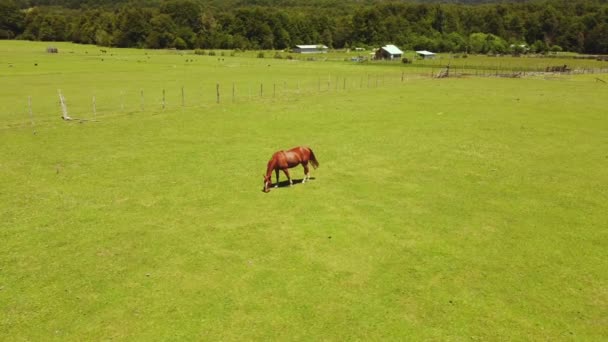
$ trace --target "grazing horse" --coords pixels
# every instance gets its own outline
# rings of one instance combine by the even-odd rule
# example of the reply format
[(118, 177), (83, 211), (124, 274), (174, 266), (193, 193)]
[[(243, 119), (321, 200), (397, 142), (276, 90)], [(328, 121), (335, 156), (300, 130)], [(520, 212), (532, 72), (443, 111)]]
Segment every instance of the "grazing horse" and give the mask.
[(279, 179), (279, 171), (282, 170), (284, 172), (288, 179), (290, 186), (293, 184), (288, 169), (295, 167), (301, 163), (304, 168), (305, 176), (302, 183), (305, 183), (310, 177), (308, 163), (310, 162), (315, 170), (319, 165), (312, 150), (308, 147), (298, 146), (286, 151), (282, 150), (274, 153), (269, 161), (267, 165), (267, 170), (264, 176), (264, 192), (269, 192), (272, 184), (271, 181), (271, 174), (274, 169), (277, 181), (274, 187), (278, 187)]

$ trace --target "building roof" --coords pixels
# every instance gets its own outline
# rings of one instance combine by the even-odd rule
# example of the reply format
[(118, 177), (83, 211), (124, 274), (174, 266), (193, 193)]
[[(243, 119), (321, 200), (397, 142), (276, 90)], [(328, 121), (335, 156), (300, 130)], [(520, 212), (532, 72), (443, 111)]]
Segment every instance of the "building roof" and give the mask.
[(328, 47), (322, 44), (317, 44), (319, 45), (296, 45), (297, 48), (306, 49), (315, 49), (319, 48), (324, 49), (328, 49)]
[(398, 48), (394, 45), (387, 45), (381, 48), (382, 49), (386, 51), (390, 54), (392, 55), (399, 54), (403, 54), (403, 52)]
[(416, 51), (417, 54), (428, 56), (434, 55), (436, 54), (429, 51), (423, 50), (420, 51)]

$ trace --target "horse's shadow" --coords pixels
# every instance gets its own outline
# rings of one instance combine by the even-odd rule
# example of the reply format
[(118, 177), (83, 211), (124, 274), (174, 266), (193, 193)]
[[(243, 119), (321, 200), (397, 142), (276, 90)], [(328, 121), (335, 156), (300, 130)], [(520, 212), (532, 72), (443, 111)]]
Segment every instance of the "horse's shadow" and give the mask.
[[(271, 187), (271, 189), (278, 185), (278, 189), (279, 188), (289, 187), (290, 185), (288, 180), (283, 180), (285, 181), (280, 181), (277, 185), (277, 183), (273, 183)], [(303, 178), (301, 179), (292, 179), (293, 183), (293, 185), (300, 184), (302, 184), (303, 180)], [(307, 180), (310, 181), (317, 179), (315, 177), (311, 177)]]

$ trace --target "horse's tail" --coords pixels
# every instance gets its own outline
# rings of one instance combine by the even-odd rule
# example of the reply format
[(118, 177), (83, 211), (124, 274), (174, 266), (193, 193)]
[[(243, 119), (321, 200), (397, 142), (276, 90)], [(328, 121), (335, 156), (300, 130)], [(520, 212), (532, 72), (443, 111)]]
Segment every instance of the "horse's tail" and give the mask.
[(314, 169), (318, 168), (319, 164), (316, 158), (312, 149), (308, 148), (308, 149), (310, 152), (310, 161)]

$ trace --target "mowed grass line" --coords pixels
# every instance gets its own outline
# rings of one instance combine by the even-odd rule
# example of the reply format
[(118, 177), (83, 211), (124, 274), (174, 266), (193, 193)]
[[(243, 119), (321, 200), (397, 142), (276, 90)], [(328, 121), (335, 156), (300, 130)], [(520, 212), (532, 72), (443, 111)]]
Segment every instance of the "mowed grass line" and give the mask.
[[(471, 79), (415, 81), (398, 87), (319, 95), (308, 98), (223, 106), (202, 113), (194, 107), (155, 115), (118, 116), (96, 123), (59, 123), (42, 126), (34, 137), (29, 128), (3, 130), (0, 189), (1, 229), (0, 269), (1, 337), (8, 340), (165, 339), (288, 339), (292, 340), (399, 339), (606, 339), (606, 209), (607, 197), (605, 91), (590, 78), (578, 77), (564, 81)], [(311, 145), (321, 164), (311, 183), (262, 193), (262, 174), (272, 151), (301, 144)], [(294, 178), (302, 178), (302, 169), (294, 169)]]

